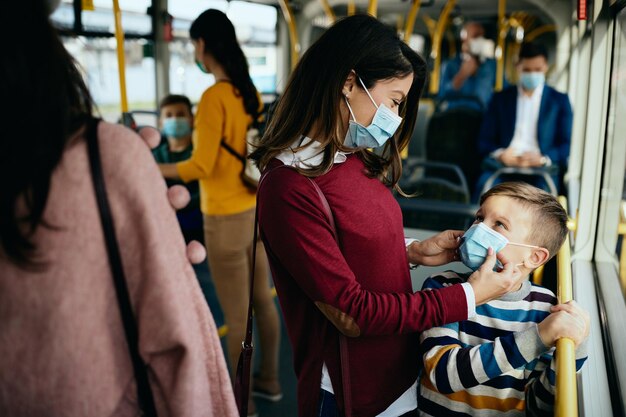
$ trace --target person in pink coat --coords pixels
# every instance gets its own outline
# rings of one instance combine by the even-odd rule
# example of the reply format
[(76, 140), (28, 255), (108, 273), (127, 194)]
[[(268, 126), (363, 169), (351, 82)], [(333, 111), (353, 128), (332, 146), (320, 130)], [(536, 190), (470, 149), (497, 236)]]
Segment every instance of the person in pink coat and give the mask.
[[(0, 66), (0, 94), (15, 103), (0, 114), (3, 129), (0, 144), (0, 327), (0, 416), (135, 416), (139, 414), (135, 378), (120, 315), (89, 166), (84, 127), (93, 114), (92, 101), (77, 68), (49, 21), (47, 3), (41, 0), (6, 3), (3, 11), (9, 16), (21, 16), (0, 25), (0, 33), (7, 41)], [(137, 134), (123, 127), (102, 122), (97, 130), (101, 163), (139, 336), (138, 352), (146, 366), (158, 416), (234, 416), (238, 415), (216, 327), (188, 259), (185, 244), (167, 195), (166, 187), (148, 148)]]

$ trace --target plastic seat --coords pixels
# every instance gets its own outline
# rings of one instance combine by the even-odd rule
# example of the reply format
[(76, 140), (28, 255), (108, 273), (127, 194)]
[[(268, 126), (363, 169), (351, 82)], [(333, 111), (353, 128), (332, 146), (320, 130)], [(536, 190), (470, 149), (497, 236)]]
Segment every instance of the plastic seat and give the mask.
[(481, 195), (491, 188), (497, 180), (501, 180), (498, 182), (509, 181), (521, 181), (533, 184), (533, 179), (540, 179), (544, 181), (545, 185), (543, 188), (548, 192), (554, 196), (558, 196), (558, 189), (552, 177), (553, 172), (548, 168), (531, 168), (509, 167), (503, 167), (498, 169), (486, 179), (481, 191), (480, 194)]
[(432, 99), (421, 99), (419, 104), (417, 116), (412, 136), (408, 148), (408, 157), (425, 159), (426, 155), (426, 141), (429, 122), (435, 110), (435, 104)]
[(447, 97), (438, 102), (435, 113), (430, 120), (427, 133), (426, 154), (428, 161), (433, 161), (449, 163), (459, 166), (469, 184), (474, 185), (479, 178), (481, 158), (478, 153), (477, 140), (482, 121), (483, 113), (474, 107), (455, 107), (451, 109), (446, 109), (449, 102), (453, 100), (475, 101), (482, 106), (477, 98), (458, 95)]
[(452, 164), (437, 162), (421, 161), (413, 158), (406, 161), (399, 184), (403, 191), (413, 197), (397, 197), (399, 203), (403, 212), (404, 227), (438, 231), (449, 229), (466, 229), (472, 222), (476, 207), (469, 204), (470, 195), (467, 183), (464, 176), (459, 167)]

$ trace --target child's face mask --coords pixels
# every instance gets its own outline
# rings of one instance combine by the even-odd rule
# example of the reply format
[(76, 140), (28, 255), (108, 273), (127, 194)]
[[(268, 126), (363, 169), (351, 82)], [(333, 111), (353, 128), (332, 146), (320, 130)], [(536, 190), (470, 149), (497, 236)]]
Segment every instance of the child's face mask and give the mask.
[(187, 118), (171, 117), (163, 120), (162, 132), (165, 136), (177, 139), (183, 138), (187, 136), (191, 133), (191, 126), (189, 121)]
[[(475, 271), (484, 263), (489, 247), (493, 248), (494, 252), (497, 253), (503, 249), (506, 245), (513, 245), (531, 248), (540, 248), (537, 246), (511, 242), (503, 235), (490, 228), (481, 222), (470, 227), (461, 238), (462, 242), (459, 248), (459, 253), (461, 261), (469, 268)], [(503, 267), (499, 260), (496, 263), (496, 268), (501, 268)]]

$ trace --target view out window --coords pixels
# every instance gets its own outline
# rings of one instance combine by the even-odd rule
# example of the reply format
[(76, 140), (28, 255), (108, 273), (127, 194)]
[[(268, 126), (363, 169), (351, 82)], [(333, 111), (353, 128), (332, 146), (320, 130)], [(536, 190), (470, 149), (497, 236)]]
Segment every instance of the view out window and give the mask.
[[(121, 114), (120, 101), (119, 75), (117, 61), (116, 42), (114, 38), (89, 38), (80, 37), (64, 39), (64, 43), (69, 52), (73, 55), (79, 64), (93, 98), (97, 106), (105, 120), (115, 122)], [(156, 106), (156, 96), (155, 65), (154, 59), (148, 56), (151, 44), (145, 40), (125, 40), (126, 84), (128, 101), (130, 110), (154, 110)]]
[[(119, 4), (122, 11), (122, 24), (126, 35), (149, 36), (152, 32), (152, 22), (151, 18), (147, 13), (147, 9), (151, 4), (151, 0), (120, 0)], [(88, 32), (105, 33), (115, 33), (113, 9), (113, 4), (112, 0), (93, 0), (94, 10), (83, 10), (81, 16), (83, 29)], [(63, 0), (55, 12), (52, 14), (51, 19), (56, 26), (63, 29), (74, 29), (74, 13), (72, 0)]]
[(276, 26), (279, 13), (275, 7), (241, 1), (211, 0), (181, 0), (168, 4), (169, 12), (174, 18), (173, 23), (173, 30), (176, 41), (170, 43), (170, 89), (172, 93), (187, 95), (193, 102), (197, 102), (205, 89), (214, 83), (212, 75), (202, 73), (195, 63), (193, 47), (189, 39), (189, 28), (193, 20), (206, 9), (213, 8), (223, 11), (233, 23), (238, 39), (247, 58), (252, 79), (258, 90), (262, 93), (275, 93), (276, 89), (277, 55), (278, 55)]

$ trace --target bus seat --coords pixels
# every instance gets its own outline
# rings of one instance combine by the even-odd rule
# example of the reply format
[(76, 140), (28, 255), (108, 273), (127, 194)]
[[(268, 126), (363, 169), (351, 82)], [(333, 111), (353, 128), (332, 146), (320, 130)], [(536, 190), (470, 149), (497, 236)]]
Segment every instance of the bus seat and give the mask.
[(434, 101), (431, 99), (421, 99), (419, 103), (418, 112), (412, 136), (408, 148), (408, 157), (415, 157), (424, 159), (426, 156), (426, 140), (429, 121), (433, 114), (435, 109)]
[(480, 181), (484, 181), (479, 195), (481, 195), (491, 188), (494, 184), (506, 181), (520, 181), (529, 183), (545, 190), (554, 196), (558, 196), (558, 189), (553, 176), (555, 175), (554, 170), (549, 167), (528, 168), (514, 167), (501, 167), (489, 175), (489, 173), (484, 174)]
[[(422, 161), (411, 158), (406, 161), (399, 184), (402, 190), (407, 194), (416, 196), (412, 198), (397, 197), (403, 211), (404, 227), (431, 230), (443, 230), (452, 228), (465, 229), (471, 222), (475, 211), (474, 207), (469, 207), (470, 195), (467, 183), (463, 174), (459, 167), (452, 164), (438, 162)], [(452, 207), (452, 211), (448, 210)]]
[(450, 163), (459, 166), (469, 184), (473, 187), (477, 180), (480, 173), (480, 158), (477, 147), (477, 139), (481, 125), (483, 113), (474, 108), (456, 107), (446, 110), (446, 104), (450, 99), (443, 99), (438, 103), (434, 114), (431, 118), (427, 130), (426, 153), (427, 160)]

